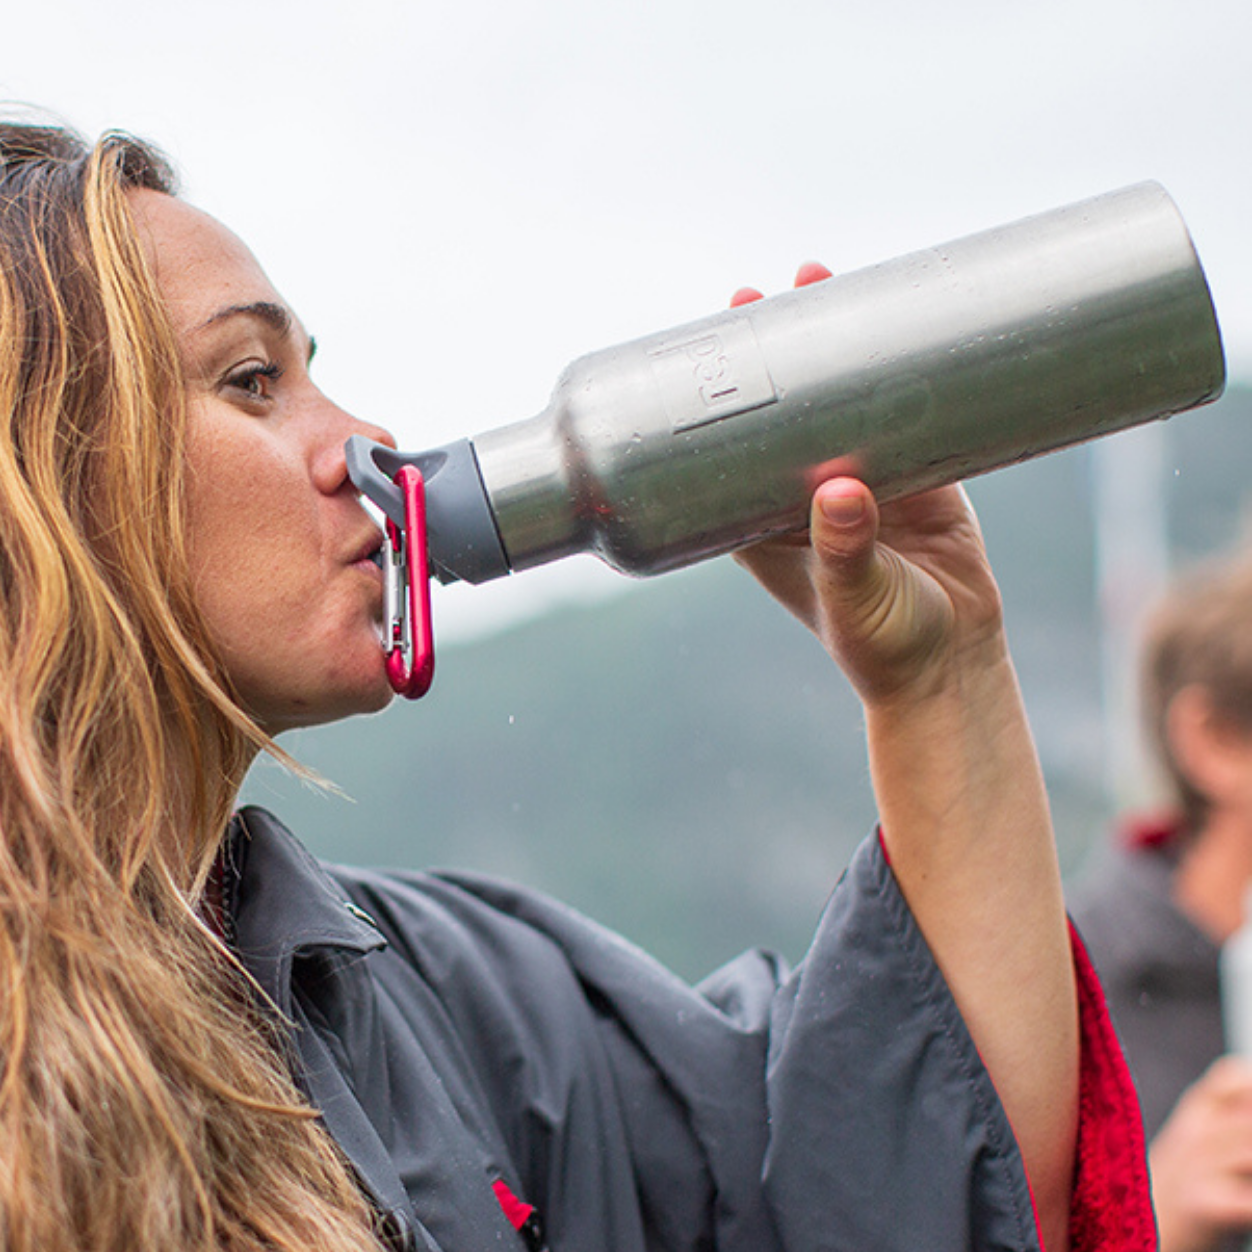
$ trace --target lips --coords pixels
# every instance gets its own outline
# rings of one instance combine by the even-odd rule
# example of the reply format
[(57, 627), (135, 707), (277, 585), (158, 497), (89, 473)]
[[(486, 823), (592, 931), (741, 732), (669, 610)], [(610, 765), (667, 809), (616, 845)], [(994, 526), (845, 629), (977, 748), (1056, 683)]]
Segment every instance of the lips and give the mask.
[(379, 532), (373, 531), (357, 548), (349, 563), (354, 564), (368, 561), (381, 569), (382, 563), (382, 556), (383, 538)]

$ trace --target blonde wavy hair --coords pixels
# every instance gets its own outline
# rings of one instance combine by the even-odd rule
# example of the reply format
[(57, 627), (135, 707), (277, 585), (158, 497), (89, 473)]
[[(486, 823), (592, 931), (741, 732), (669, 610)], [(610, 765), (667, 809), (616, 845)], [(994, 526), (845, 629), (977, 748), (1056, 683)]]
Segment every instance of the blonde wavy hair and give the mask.
[(238, 707), (193, 602), (186, 552), (184, 485), (185, 396), (176, 343), (128, 209), (128, 190), (143, 187), (174, 195), (174, 178), (159, 152), (116, 132), (89, 146), (60, 126), (0, 121), (0, 510), (0, 1244), (8, 1252), (80, 1252), (110, 1249), (378, 1249), (370, 1214), (348, 1168), (288, 1076), (283, 1026), (203, 919), (199, 906), (239, 782), (253, 754), (272, 745)]

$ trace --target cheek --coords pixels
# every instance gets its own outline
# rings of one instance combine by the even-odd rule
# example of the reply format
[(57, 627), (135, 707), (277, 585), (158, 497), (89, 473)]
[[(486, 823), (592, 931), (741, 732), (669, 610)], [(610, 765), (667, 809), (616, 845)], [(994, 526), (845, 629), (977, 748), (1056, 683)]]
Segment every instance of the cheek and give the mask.
[(390, 698), (376, 624), (382, 588), (343, 564), (341, 557), (350, 535), (359, 532), (361, 516), (345, 519), (346, 500), (319, 492), (298, 445), (284, 441), (281, 427), (200, 418), (190, 442), (188, 488), (189, 548), (194, 593), (210, 634), (245, 706), (270, 732), (382, 707)]
[(235, 638), (275, 627), (268, 618), (299, 607), (298, 571), (306, 578), (317, 569), (317, 537), (306, 474), (304, 494), (299, 489), (302, 477), (300, 465), (239, 419), (229, 426), (201, 415), (193, 425), (188, 454), (188, 543), (195, 594), (212, 632), (228, 648)]

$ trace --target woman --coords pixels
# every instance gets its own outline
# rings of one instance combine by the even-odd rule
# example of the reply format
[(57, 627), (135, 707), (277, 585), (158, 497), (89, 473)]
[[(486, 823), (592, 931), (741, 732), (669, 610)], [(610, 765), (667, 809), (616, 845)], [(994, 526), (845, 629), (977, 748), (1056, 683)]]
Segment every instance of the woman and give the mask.
[(810, 537), (764, 544), (742, 558), (770, 591), (816, 631), (862, 695), (883, 833), (864, 848), (836, 893), (806, 964), (790, 979), (764, 958), (744, 958), (696, 994), (578, 917), (524, 892), (487, 881), (331, 871), (312, 862), (269, 815), (229, 815), (247, 764), (283, 730), (380, 708), (390, 697), (379, 646), (378, 538), (345, 474), (343, 440), (368, 429), (324, 399), (308, 376), (312, 341), (239, 240), (176, 197), (164, 162), (143, 144), (115, 134), (89, 150), (61, 129), (12, 124), (0, 130), (0, 397), (10, 421), (0, 457), (3, 696), (0, 873), (0, 1208), (5, 1248), (328, 1248), (521, 1246), (563, 1248), (686, 1248), (1149, 1247), (1152, 1234), (1135, 1108), (1085, 965), (1072, 960), (1046, 806), (975, 520), (957, 488), (879, 510), (861, 483), (839, 478), (817, 489)]

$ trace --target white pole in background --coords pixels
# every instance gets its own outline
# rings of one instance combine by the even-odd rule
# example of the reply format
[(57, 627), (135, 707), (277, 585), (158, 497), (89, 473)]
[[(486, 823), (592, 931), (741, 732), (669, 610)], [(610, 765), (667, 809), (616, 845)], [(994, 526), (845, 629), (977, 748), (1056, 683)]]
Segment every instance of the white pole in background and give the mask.
[(1139, 726), (1137, 675), (1139, 633), (1144, 613), (1164, 590), (1170, 569), (1166, 496), (1167, 474), (1167, 430), (1165, 422), (1155, 422), (1091, 444), (1095, 546), (1095, 572), (1100, 631), (1101, 695), (1106, 795), (1114, 811), (1142, 805), (1149, 794), (1150, 776)]

